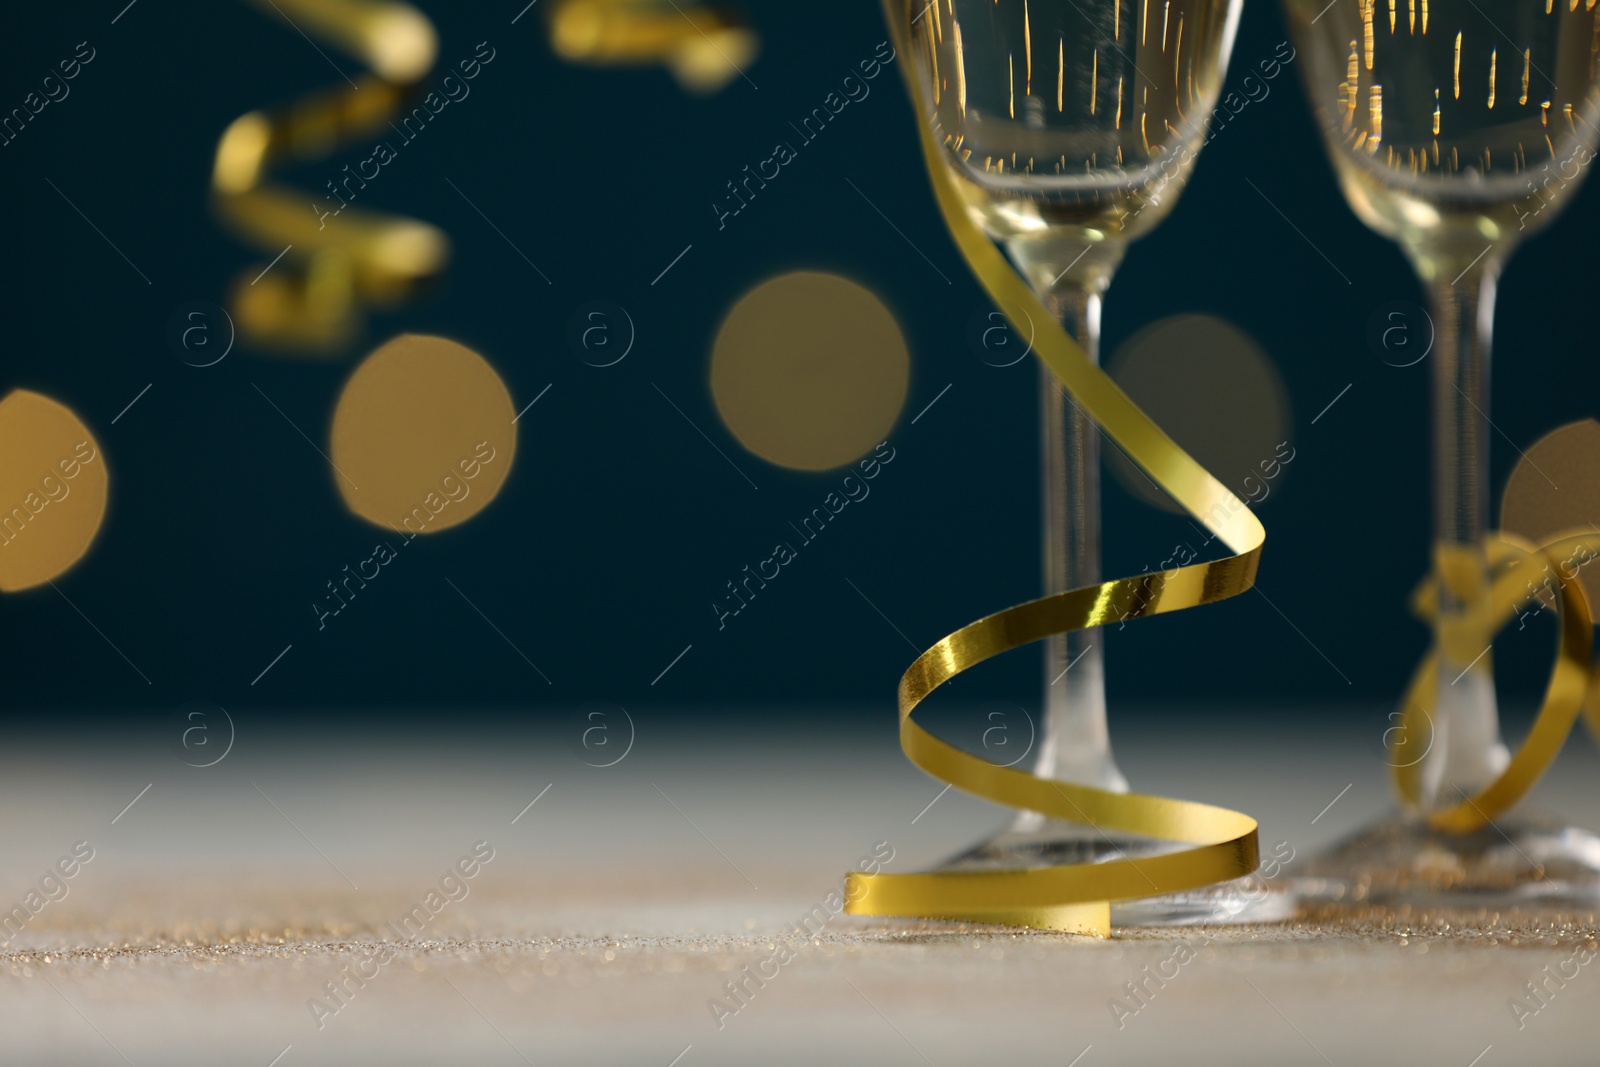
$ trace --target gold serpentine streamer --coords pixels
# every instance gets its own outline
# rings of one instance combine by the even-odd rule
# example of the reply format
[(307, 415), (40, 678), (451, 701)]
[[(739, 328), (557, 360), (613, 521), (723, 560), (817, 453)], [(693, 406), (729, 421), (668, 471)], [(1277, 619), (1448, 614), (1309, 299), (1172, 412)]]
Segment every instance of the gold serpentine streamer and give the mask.
[[(915, 78), (908, 75), (925, 162), (945, 221), (966, 261), (995, 305), (1023, 332), (1034, 329), (1034, 350), (1103, 432), (1189, 513), (1235, 554), (1219, 559), (1110, 581), (1026, 602), (969, 624), (939, 641), (910, 664), (900, 682), (898, 695), (901, 748), (913, 763), (936, 778), (990, 801), (1109, 831), (1176, 841), (1192, 847), (1152, 857), (1014, 870), (876, 874), (851, 872), (846, 879), (846, 911), (859, 915), (941, 918), (1027, 926), (1110, 936), (1110, 902), (1195, 889), (1250, 874), (1258, 864), (1257, 822), (1246, 814), (1190, 801), (1109, 791), (1047, 779), (990, 763), (937, 739), (912, 718), (917, 705), (939, 685), (980, 662), (1047, 636), (1211, 603), (1246, 591), (1254, 580), (1266, 531), (1246, 504), (1182, 450), (1099, 369), (1054, 319), (979, 227), (971, 220), (921, 113), (924, 106)], [(900, 51), (906, 51), (910, 0), (885, 0)]]
[(243, 240), (302, 267), (299, 277), (280, 266), (268, 271), (260, 263), (241, 274), (228, 299), (241, 336), (268, 348), (334, 352), (355, 339), (363, 306), (396, 304), (442, 273), (449, 254), (448, 240), (439, 229), (418, 221), (349, 205), (334, 218), (319, 219), (315, 204), (324, 194), (291, 189), (266, 181), (268, 168), (287, 161), (307, 162), (327, 158), (345, 143), (385, 128), (433, 66), (438, 43), (431, 23), (417, 9), (394, 0), (255, 0), (311, 39), (318, 38), (363, 61), (372, 69), (348, 86), (311, 93), (284, 109), (248, 112), (230, 124), (218, 144), (213, 173), (213, 201), (218, 214)]
[(759, 50), (759, 38), (740, 14), (728, 7), (654, 0), (554, 0), (547, 14), (552, 50), (569, 62), (601, 66), (665, 64), (682, 87), (693, 92), (709, 93), (721, 88), (753, 62)]
[[(1443, 639), (1454, 651), (1485, 643), (1524, 605), (1552, 583), (1534, 584), (1528, 574), (1541, 561), (1554, 585), (1560, 634), (1557, 654), (1542, 705), (1525, 740), (1502, 773), (1472, 796), (1462, 795), (1460, 801), (1426, 812), (1428, 826), (1444, 832), (1463, 833), (1481, 828), (1522, 799), (1554, 761), (1581, 712), (1592, 735), (1600, 740), (1600, 666), (1590, 667), (1593, 628), (1588, 600), (1572, 562), (1584, 554), (1583, 564), (1596, 559), (1600, 538), (1590, 532), (1557, 538), (1538, 549), (1508, 533), (1495, 534), (1484, 542), (1490, 581), (1488, 593), (1456, 622)], [(1436, 706), (1439, 658), (1435, 649), (1420, 662), (1404, 699), (1401, 723), (1389, 745), (1392, 756), (1425, 738), (1424, 757), (1432, 746), (1432, 716)], [(1392, 760), (1394, 786), (1402, 799), (1414, 808), (1423, 808), (1421, 757), (1403, 762)], [(1417, 588), (1412, 609), (1427, 622), (1437, 616), (1438, 582), (1430, 578)], [(1440, 562), (1446, 578), (1455, 588), (1470, 587), (1471, 574), (1452, 575), (1452, 567), (1466, 568), (1476, 565), (1459, 556), (1441, 553)]]

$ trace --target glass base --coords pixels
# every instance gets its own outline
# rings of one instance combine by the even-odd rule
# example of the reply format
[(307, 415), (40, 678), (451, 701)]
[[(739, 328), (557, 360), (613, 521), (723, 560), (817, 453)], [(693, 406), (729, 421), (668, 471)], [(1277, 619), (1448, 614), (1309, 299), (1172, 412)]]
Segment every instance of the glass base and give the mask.
[[(1153, 856), (1178, 850), (1184, 846), (1147, 838), (1106, 834), (1094, 828), (1023, 812), (1005, 830), (969, 848), (934, 869), (941, 871), (999, 870), (1102, 862)], [(1297, 914), (1297, 897), (1288, 885), (1253, 875), (1186, 892), (1112, 903), (1111, 917), (1114, 927), (1268, 923), (1286, 920)]]
[(1309, 860), (1294, 886), (1304, 899), (1320, 902), (1466, 908), (1538, 907), (1600, 907), (1600, 837), (1529, 806), (1520, 806), (1488, 826), (1467, 834), (1447, 834), (1431, 829), (1414, 814), (1396, 813), (1362, 830)]

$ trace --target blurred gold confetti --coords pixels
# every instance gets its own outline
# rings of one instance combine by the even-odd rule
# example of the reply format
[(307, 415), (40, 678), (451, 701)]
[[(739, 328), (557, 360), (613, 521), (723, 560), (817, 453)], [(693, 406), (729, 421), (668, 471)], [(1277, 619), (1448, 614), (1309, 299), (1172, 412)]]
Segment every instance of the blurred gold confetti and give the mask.
[(660, 64), (667, 66), (684, 89), (700, 93), (713, 93), (744, 72), (759, 54), (759, 38), (740, 16), (723, 7), (658, 0), (555, 0), (548, 12), (551, 44), (556, 53), (569, 62), (600, 66), (638, 66)]
[(515, 414), (509, 392), (497, 372), (476, 352), (446, 338), (407, 334), (383, 344), (358, 366), (343, 389), (333, 417), (330, 457), (341, 493), (353, 512), (380, 526), (411, 535), (436, 532), (471, 519), (494, 499), (507, 477), (516, 449)]
[(34, 392), (17, 389), (0, 401), (0, 590), (12, 592), (48, 582), (72, 567), (87, 551), (102, 523), (106, 507), (108, 478), (106, 464), (95, 438), (73, 412), (55, 401)]
[[(1556, 428), (1526, 450), (1507, 482), (1501, 500), (1500, 529), (1521, 536), (1534, 545), (1543, 545), (1565, 536), (1600, 531), (1600, 421), (1587, 419)], [(1592, 619), (1600, 624), (1600, 576), (1592, 566), (1579, 569), (1579, 577), (1590, 600)], [(1553, 608), (1554, 602), (1540, 596)]]
[(795, 272), (768, 279), (742, 297), (727, 314), (716, 337), (711, 364), (711, 386), (716, 407), (729, 430), (748, 450), (777, 465), (804, 470), (826, 470), (849, 463), (885, 440), (902, 410), (907, 395), (910, 363), (906, 342), (893, 315), (873, 293), (843, 277), (819, 272)]
[(286, 108), (246, 113), (227, 127), (218, 146), (213, 171), (213, 202), (219, 215), (240, 237), (276, 258), (250, 267), (235, 282), (228, 302), (242, 338), (264, 348), (326, 354), (339, 351), (357, 338), (363, 305), (393, 306), (442, 273), (450, 252), (447, 237), (432, 225), (355, 206), (340, 209), (336, 218), (319, 217), (317, 206), (327, 193), (294, 189), (267, 182), (265, 173), (276, 163), (324, 160), (346, 143), (386, 128), (433, 65), (438, 46), (433, 26), (416, 8), (391, 0), (254, 0), (266, 13), (365, 62), (373, 70), (344, 86), (313, 92)]
[[(1293, 428), (1290, 410), (1282, 379), (1265, 352), (1253, 339), (1231, 323), (1208, 315), (1178, 315), (1162, 319), (1139, 331), (1118, 348), (1108, 369), (1119, 385), (1175, 442), (1228, 487), (1253, 506), (1267, 500), (1282, 484), (1284, 470), (1295, 454), (1288, 442)], [(1106, 450), (1109, 468), (1130, 493), (1149, 504), (1176, 513), (1181, 510), (1115, 449)]]

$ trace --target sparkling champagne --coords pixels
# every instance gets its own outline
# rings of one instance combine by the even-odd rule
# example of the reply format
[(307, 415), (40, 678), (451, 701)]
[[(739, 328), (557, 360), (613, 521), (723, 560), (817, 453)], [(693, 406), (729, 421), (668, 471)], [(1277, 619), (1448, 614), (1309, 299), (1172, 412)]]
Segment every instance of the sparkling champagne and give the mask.
[(1600, 25), (1593, 0), (1332, 0), (1295, 0), (1287, 6), (1298, 36), (1308, 53), (1304, 64), (1310, 93), (1347, 198), (1368, 226), (1404, 242), (1454, 240), (1468, 246), (1511, 240), (1550, 220), (1576, 186), (1593, 155), (1597, 134), (1597, 58), (1600, 54)]
[(1142, 232), (1163, 216), (1188, 173), (1216, 102), (1231, 46), (1238, 7), (1223, 0), (930, 0), (912, 0), (914, 57), (931, 120), (977, 220), (996, 238), (1019, 236), (1061, 226), (1094, 227), (1122, 237)]

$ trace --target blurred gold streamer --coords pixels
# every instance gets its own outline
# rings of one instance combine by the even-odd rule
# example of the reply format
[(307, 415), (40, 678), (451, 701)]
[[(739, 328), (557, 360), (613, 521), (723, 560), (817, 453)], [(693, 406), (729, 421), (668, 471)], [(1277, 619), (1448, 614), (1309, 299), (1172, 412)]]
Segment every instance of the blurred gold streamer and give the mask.
[[(1581, 571), (1600, 556), (1600, 482), (1595, 475), (1595, 459), (1600, 450), (1600, 426), (1592, 418), (1557, 428), (1528, 449), (1503, 490), (1500, 531), (1487, 535), (1482, 550), (1488, 565), (1488, 585), (1473, 605), (1439, 635), (1454, 662), (1464, 662), (1488, 653), (1493, 637), (1515, 615), (1520, 618), (1548, 607), (1558, 612), (1559, 645), (1543, 702), (1527, 736), (1503, 772), (1474, 795), (1426, 812), (1427, 823), (1437, 831), (1464, 833), (1481, 828), (1519, 801), (1555, 760), (1580, 715), (1593, 738), (1600, 743), (1600, 663), (1590, 664), (1596, 604), (1591, 596), (1595, 574)], [(1423, 758), (1407, 758), (1411, 751), (1431, 752), (1438, 677), (1438, 650), (1431, 650), (1420, 663), (1403, 698), (1400, 726), (1388, 733), (1394, 786), (1402, 801), (1414, 809), (1423, 808)], [(1437, 551), (1435, 574), (1424, 580), (1412, 596), (1412, 611), (1430, 624), (1438, 611), (1438, 575), (1454, 589), (1481, 588), (1477, 554), (1448, 546)]]
[(449, 256), (448, 240), (439, 229), (419, 221), (350, 206), (335, 218), (319, 220), (314, 204), (324, 194), (294, 189), (268, 182), (267, 171), (278, 163), (323, 160), (347, 142), (384, 128), (433, 65), (438, 46), (433, 26), (415, 7), (392, 0), (252, 0), (270, 14), (284, 18), (295, 29), (358, 58), (372, 69), (347, 86), (313, 92), (284, 108), (246, 113), (227, 127), (217, 148), (213, 175), (213, 203), (221, 219), (244, 240), (285, 261), (251, 266), (235, 283), (228, 301), (242, 337), (265, 348), (331, 354), (352, 343), (360, 329), (363, 306), (398, 304), (441, 273)]
[(548, 14), (551, 45), (558, 55), (570, 62), (601, 66), (638, 66), (660, 64), (667, 66), (684, 89), (701, 93), (716, 92), (753, 62), (759, 51), (759, 38), (740, 15), (727, 8), (656, 0), (554, 0)]
[[(1487, 647), (1491, 638), (1512, 616), (1544, 594), (1553, 593), (1560, 627), (1558, 648), (1543, 702), (1526, 738), (1500, 775), (1472, 796), (1425, 813), (1432, 829), (1461, 834), (1482, 828), (1519, 801), (1550, 767), (1581, 713), (1592, 736), (1600, 742), (1600, 664), (1591, 666), (1593, 627), (1590, 605), (1578, 570), (1600, 557), (1600, 535), (1592, 531), (1567, 533), (1537, 548), (1521, 537), (1502, 531), (1488, 536), (1484, 546), (1490, 569), (1490, 587), (1484, 597), (1442, 637), (1452, 647)], [(1422, 759), (1400, 759), (1415, 746), (1430, 751), (1438, 680), (1438, 650), (1432, 650), (1422, 660), (1403, 699), (1401, 724), (1389, 744), (1394, 786), (1404, 802), (1416, 809), (1422, 806)], [(1425, 621), (1432, 621), (1438, 609), (1438, 579), (1430, 576), (1413, 595), (1413, 611)], [(1476, 574), (1477, 564), (1456, 554), (1440, 553), (1439, 570), (1450, 580), (1455, 567), (1465, 572), (1454, 588)]]

